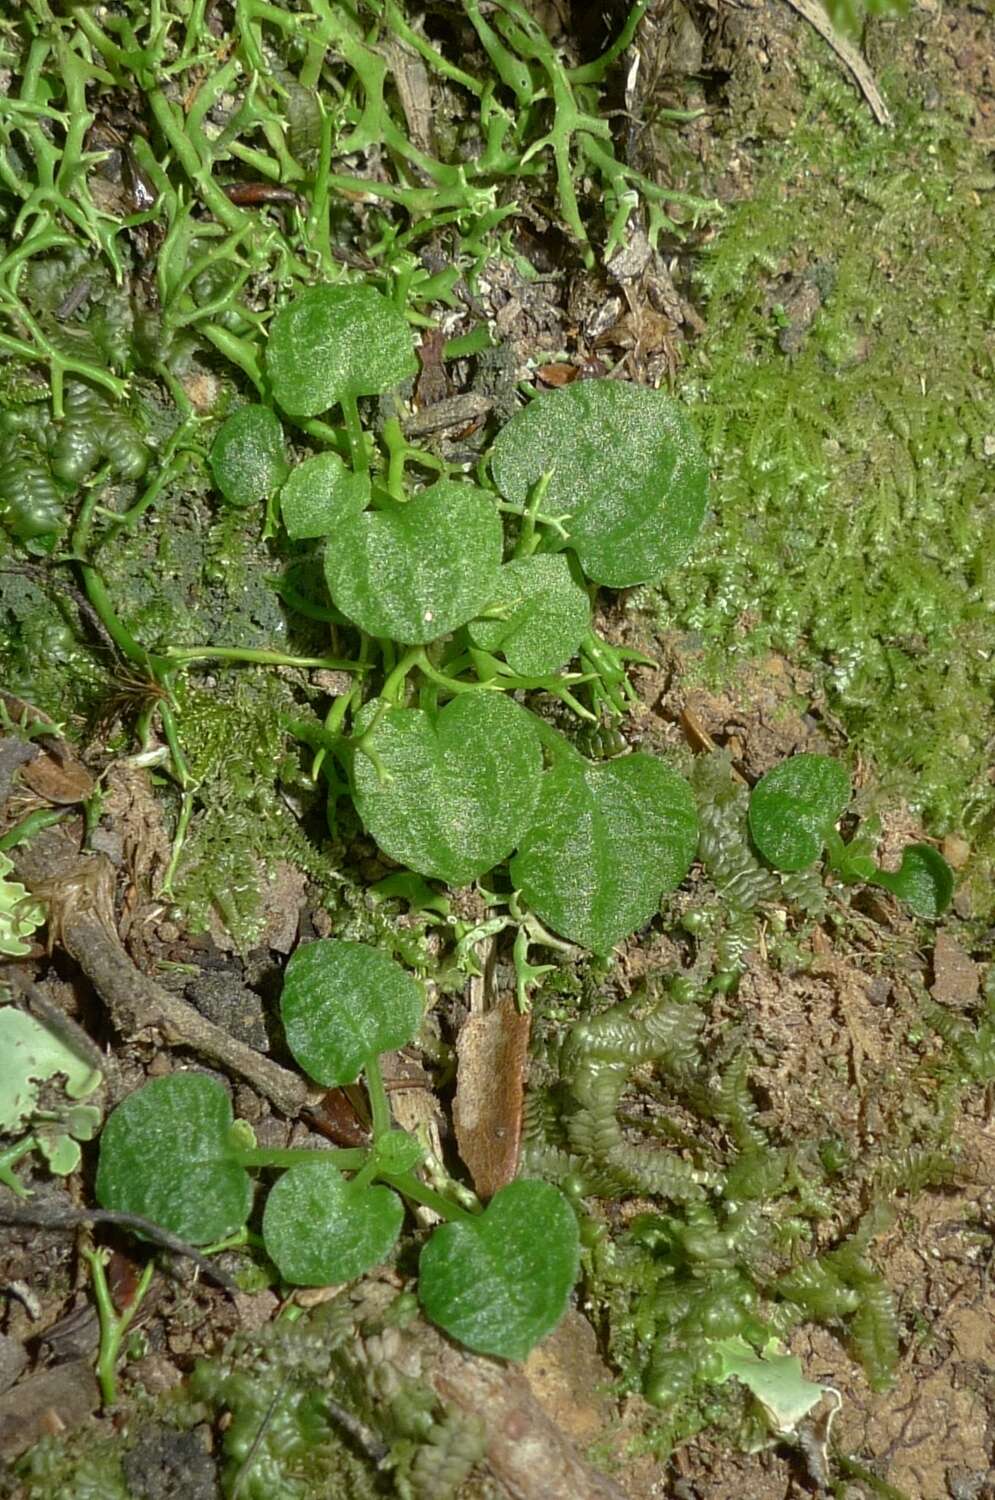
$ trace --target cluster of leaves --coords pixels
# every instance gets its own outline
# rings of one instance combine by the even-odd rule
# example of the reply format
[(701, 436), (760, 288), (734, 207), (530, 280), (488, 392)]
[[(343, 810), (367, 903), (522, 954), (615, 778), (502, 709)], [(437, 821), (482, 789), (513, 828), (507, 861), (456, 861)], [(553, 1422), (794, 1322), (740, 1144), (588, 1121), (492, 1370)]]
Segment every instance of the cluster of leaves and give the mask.
[(14, 864), (7, 854), (0, 852), (0, 955), (21, 956), (30, 951), (30, 944), (28, 940), (33, 932), (43, 925), (45, 918), (44, 910), (40, 904), (32, 899), (28, 891), (20, 882), (12, 881), (8, 878)]
[[(102, 1082), (102, 1074), (93, 1061), (35, 1017), (9, 1003), (0, 1004), (0, 1137), (14, 1139), (0, 1153), (0, 1182), (21, 1197), (27, 1194), (13, 1170), (16, 1163), (37, 1148), (53, 1172), (67, 1176), (79, 1167), (81, 1159), (80, 1142), (91, 1140), (99, 1129), (104, 1112), (94, 1097)], [(30, 906), (38, 926), (42, 914), (37, 906)], [(0, 854), (0, 871), (7, 858)]]
[[(413, 367), (412, 339), (404, 319), (373, 289), (319, 286), (293, 300), (274, 317), (265, 363), (277, 404), (297, 416), (315, 416), (338, 404), (345, 419), (351, 466), (332, 450), (290, 466), (278, 417), (267, 405), (244, 406), (223, 423), (210, 453), (214, 477), (228, 504), (277, 505), (293, 540), (320, 539), (332, 612), (359, 632), (354, 687), (337, 699), (323, 724), (297, 726), (322, 754), (336, 758), (364, 825), (387, 855), (424, 876), (463, 886), (513, 855), (509, 874), (530, 910), (564, 937), (603, 953), (653, 914), (663, 891), (677, 885), (689, 868), (697, 833), (691, 788), (657, 758), (641, 754), (596, 765), (509, 695), (520, 689), (552, 691), (594, 721), (571, 691), (579, 683), (606, 701), (625, 677), (621, 657), (593, 634), (586, 579), (618, 587), (655, 577), (685, 556), (704, 514), (706, 477), (703, 455), (679, 407), (663, 394), (612, 381), (592, 381), (537, 398), (502, 429), (492, 453), (493, 488), (446, 476), (411, 494), (404, 487), (405, 461), (427, 461), (387, 424), (389, 468), (374, 475), (357, 401), (399, 382)], [(377, 696), (364, 700), (364, 680), (381, 657), (382, 685)], [(418, 707), (404, 702), (406, 679), (418, 673)], [(560, 672), (578, 654), (587, 672)]]
[[(680, 885), (709, 829), (689, 784), (655, 755), (590, 760), (521, 701), (526, 692), (551, 692), (599, 732), (598, 715), (618, 716), (629, 697), (624, 658), (592, 632), (593, 589), (654, 583), (685, 560), (706, 511), (704, 454), (680, 407), (660, 394), (613, 381), (583, 382), (535, 399), (506, 425), (476, 483), (407, 445), (396, 417), (371, 442), (368, 402), (416, 373), (409, 323), (399, 309), (447, 299), (509, 211), (495, 189), (552, 153), (563, 222), (591, 261), (590, 231), (572, 185), (578, 163), (603, 184), (609, 249), (622, 242), (638, 191), (649, 204), (651, 237), (666, 225), (666, 193), (617, 161), (589, 94), (607, 63), (568, 71), (517, 0), (462, 8), (501, 85), (479, 85), (386, 1), (368, 8), (442, 77), (479, 103), (479, 153), (455, 165), (412, 148), (390, 113), (389, 68), (350, 9), (314, 1), (300, 14), (248, 0), (237, 8), (235, 45), (205, 79), (195, 15), (174, 45), (165, 11), (108, 18), (77, 6), (53, 47), (37, 38), (4, 129), (23, 245), (0, 264), (0, 303), (13, 330), (3, 348), (50, 371), (54, 418), (35, 424), (36, 400), (4, 418), (4, 521), (18, 541), (48, 547), (77, 488), (142, 477), (149, 456), (141, 436), (103, 397), (123, 395), (121, 374), (140, 364), (164, 380), (184, 417), (166, 445), (154, 479), (126, 517), (134, 522), (200, 452), (184, 378), (198, 348), (218, 352), (244, 375), (258, 398), (223, 422), (209, 455), (216, 486), (233, 512), (260, 513), (324, 582), (327, 597), (296, 597), (307, 616), (349, 633), (353, 656), (293, 659), (277, 651), (167, 647), (154, 656), (124, 630), (99, 576), (83, 565), (89, 599), (120, 651), (162, 691), (163, 727), (186, 821), (201, 768), (171, 692), (174, 674), (198, 656), (328, 667), (353, 674), (325, 716), (294, 723), (328, 782), (330, 809), (344, 790), (381, 851), (420, 876), (459, 887), (507, 864), (508, 908), (601, 955), (656, 914), (662, 894)], [(391, 1127), (375, 1056), (412, 1038), (424, 1003), (416, 984), (382, 954), (339, 941), (302, 948), (288, 967), (282, 1011), (290, 1048), (310, 1077), (330, 1086), (364, 1074), (372, 1103), (373, 1146), (353, 1154), (260, 1151), (234, 1121), (225, 1091), (201, 1074), (160, 1078), (119, 1105), (102, 1138), (97, 1196), (204, 1245), (244, 1229), (255, 1206), (250, 1170), (283, 1168), (261, 1213), (262, 1244), (286, 1282), (313, 1285), (349, 1279), (394, 1253), (407, 1197), (451, 1219), (421, 1249), (419, 1294), (428, 1316), (475, 1349), (518, 1358), (558, 1320), (576, 1274), (576, 1224), (562, 1196), (530, 1178), (506, 1187), (483, 1213), (467, 1214), (415, 1178), (419, 1145)], [(757, 1315), (759, 1293), (837, 1323), (845, 1321), (871, 1375), (883, 1384), (895, 1362), (894, 1311), (866, 1254), (867, 1232), (776, 1284), (760, 1273), (762, 1205), (792, 1187), (792, 1163), (759, 1132), (741, 1058), (706, 1076), (696, 1052), (700, 1011), (679, 993), (674, 1002), (574, 1033), (563, 1072), (573, 1100), (539, 1165), (574, 1195), (654, 1194), (674, 1207), (636, 1222), (618, 1249), (591, 1235), (589, 1275), (602, 1294), (644, 1298), (629, 1321), (642, 1390), (662, 1405), (735, 1374), (762, 1386), (758, 1363), (780, 1323)], [(52, 306), (39, 309), (16, 267), (58, 249), (57, 214), (67, 215), (119, 269), (118, 227), (97, 209), (79, 172), (83, 124), (58, 148), (34, 116), (61, 101), (84, 120), (106, 73), (117, 85), (137, 77), (172, 164), (140, 136), (129, 150), (151, 187), (133, 222), (161, 220), (155, 313), (128, 323), (131, 353), (60, 336)], [(930, 918), (950, 901), (950, 872), (929, 845), (912, 846), (897, 873), (877, 869), (865, 838), (844, 843), (835, 828), (851, 794), (845, 770), (825, 757), (797, 756), (762, 780), (747, 803), (748, 832), (718, 885), (744, 912), (827, 857), (838, 879), (883, 884)], [(695, 1111), (721, 1124), (741, 1154), (738, 1172), (630, 1141), (617, 1113), (633, 1067), (653, 1062)], [(213, 172), (235, 160), (285, 186), (293, 232), (278, 235), (220, 192)], [(360, 250), (383, 291), (346, 281), (331, 241), (335, 200), (372, 197)], [(389, 183), (332, 171), (333, 141), (346, 154), (381, 145), (422, 179)], [(443, 273), (428, 274), (411, 247), (452, 225), (462, 249)], [(166, 53), (174, 80), (198, 69), (196, 102), (185, 115), (158, 77)], [(21, 149), (26, 140), (53, 169), (48, 194), (32, 191)], [(328, 53), (349, 75), (333, 106), (317, 91)], [(977, 1072), (988, 1038), (950, 1038)], [(734, 974), (744, 937), (729, 930), (720, 973)], [(288, 453), (285, 422), (313, 443), (307, 457)], [(232, 120), (206, 121), (249, 78)], [(73, 544), (85, 556), (94, 509), (86, 504)], [(439, 473), (432, 485), (408, 486), (408, 465)], [(646, 7), (636, 5), (614, 56)]]
[(103, 1206), (144, 1216), (197, 1245), (224, 1240), (246, 1226), (254, 1204), (249, 1168), (286, 1168), (268, 1193), (262, 1219), (262, 1242), (285, 1282), (321, 1286), (349, 1281), (386, 1260), (398, 1240), (404, 1218), (402, 1197), (431, 1206), (447, 1220), (422, 1247), (419, 1264), (419, 1295), (427, 1316), (454, 1337), (485, 1353), (521, 1359), (561, 1318), (577, 1274), (578, 1242), (575, 1214), (556, 1189), (538, 1180), (517, 1180), (497, 1193), (483, 1212), (472, 1214), (424, 1185), (412, 1174), (424, 1151), (411, 1135), (393, 1128), (377, 1061), (379, 1053), (408, 1044), (420, 1026), (424, 1005), (423, 988), (388, 956), (373, 947), (330, 939), (299, 947), (287, 966), (280, 1007), (288, 1045), (305, 1072), (328, 1088), (352, 1083), (363, 1073), (370, 1096), (373, 1133), (371, 1147), (335, 1151), (256, 1148), (244, 1124), (234, 1124), (228, 1094), (206, 1074), (175, 1073), (151, 1082), (126, 1098), (110, 1115), (101, 1137), (96, 1193)]
[[(498, 434), (491, 460), (492, 490), (445, 476), (411, 495), (404, 488), (405, 461), (425, 459), (395, 431), (383, 434), (391, 456), (387, 474), (373, 477), (358, 401), (398, 383), (412, 367), (410, 334), (401, 316), (372, 289), (319, 286), (293, 300), (274, 317), (265, 363), (277, 404), (294, 415), (312, 417), (341, 407), (352, 466), (331, 451), (290, 466), (278, 417), (269, 405), (245, 406), (224, 421), (210, 453), (215, 480), (230, 505), (276, 505), (294, 540), (320, 539), (331, 608), (360, 632), (359, 673), (383, 657), (383, 687), (364, 703), (362, 681), (337, 699), (324, 724), (300, 731), (337, 761), (364, 825), (387, 855), (420, 874), (459, 887), (508, 859), (511, 883), (531, 912), (561, 936), (603, 954), (653, 915), (662, 894), (685, 878), (696, 847), (698, 828), (691, 786), (657, 758), (641, 753), (597, 765), (503, 692), (543, 688), (584, 712), (561, 668), (579, 654), (594, 701), (607, 701), (622, 664), (591, 629), (591, 606), (582, 581), (624, 588), (674, 568), (687, 553), (704, 516), (706, 467), (680, 408), (659, 393), (611, 381), (589, 381), (535, 398)], [(798, 756), (765, 777), (750, 799), (750, 829), (757, 847), (771, 867), (793, 872), (815, 862), (827, 841), (844, 879), (873, 878), (911, 899), (922, 916), (937, 916), (948, 901), (952, 882), (940, 856), (924, 845), (907, 852), (903, 871), (891, 876), (845, 848), (833, 830), (851, 795), (846, 770), (825, 756)], [(412, 672), (420, 674), (419, 707), (404, 703), (405, 681)], [(514, 519), (509, 537), (502, 534), (501, 511)]]

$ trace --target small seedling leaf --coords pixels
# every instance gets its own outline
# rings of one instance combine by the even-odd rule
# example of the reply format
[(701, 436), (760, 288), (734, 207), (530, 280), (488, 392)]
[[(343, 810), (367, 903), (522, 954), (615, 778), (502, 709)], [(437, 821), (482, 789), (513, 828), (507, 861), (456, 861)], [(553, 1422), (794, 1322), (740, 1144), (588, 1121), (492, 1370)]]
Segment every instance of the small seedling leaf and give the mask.
[(899, 870), (894, 872), (879, 870), (873, 876), (874, 882), (889, 890), (907, 905), (914, 914), (926, 920), (935, 920), (941, 916), (950, 904), (954, 887), (954, 875), (948, 863), (936, 849), (927, 844), (913, 844), (904, 849)]
[(469, 635), (476, 646), (491, 653), (501, 652), (514, 672), (526, 677), (538, 677), (555, 671), (574, 656), (590, 625), (590, 606), (586, 590), (573, 577), (567, 557), (560, 555), (541, 555), (513, 561), (501, 568), (488, 606), (504, 610), (504, 619), (477, 619), (469, 625)]
[(241, 407), (223, 422), (214, 440), (210, 454), (210, 464), (217, 488), (231, 505), (245, 507), (265, 501), (285, 480), (289, 471), (281, 424), (273, 411), (262, 405), (252, 404)]
[(292, 416), (314, 417), (346, 398), (381, 394), (418, 371), (411, 333), (405, 318), (389, 301), (371, 287), (321, 285), (305, 291), (277, 313), (272, 320), (266, 354), (267, 369), (277, 401)]
[(218, 1082), (202, 1074), (176, 1073), (151, 1081), (122, 1101), (109, 1116), (101, 1137), (95, 1196), (103, 1207), (144, 1216), (191, 1243), (200, 1245), (224, 1238), (244, 1225), (251, 1209), (252, 1189), (247, 1171), (232, 1158), (231, 1135), (233, 1119), (229, 1096)]
[(384, 951), (358, 942), (323, 939), (301, 945), (287, 963), (281, 1000), (281, 1012), (288, 1046), (301, 1067), (317, 1082), (329, 1088), (354, 1082), (368, 1059), (408, 1044), (419, 1028), (424, 1008), (423, 987)]
[(687, 873), (696, 849), (698, 827), (694, 796), (688, 783), (653, 755), (638, 754), (596, 766), (577, 757), (563, 761), (544, 776), (538, 807), (529, 830), (511, 864), (511, 878), (533, 913), (562, 936), (603, 954), (655, 914), (663, 892), (676, 888)]
[(385, 501), (382, 509), (365, 513), (341, 530), (325, 551), (325, 574), (333, 603), (368, 634), (408, 644), (426, 643), (459, 628), (490, 602), (501, 564), (503, 535), (500, 517), (490, 496), (470, 483), (440, 481), (408, 501)]
[(439, 1227), (422, 1250), (419, 1265), (419, 1296), (428, 1317), (453, 1337), (478, 1352), (520, 1361), (562, 1319), (579, 1268), (579, 1240), (576, 1217), (562, 1194), (548, 1183), (519, 1179), (498, 1192), (484, 1213), (471, 1222), (464, 1219)]
[(569, 513), (567, 532), (587, 577), (614, 588), (657, 580), (685, 558), (701, 525), (706, 507), (707, 468), (699, 440), (685, 411), (668, 396), (648, 388), (613, 380), (582, 381), (535, 398), (506, 424), (495, 441), (491, 466), (496, 484), (509, 501), (525, 504), (531, 487), (547, 474), (551, 475), (542, 506), (547, 514)]
[(425, 1149), (415, 1137), (406, 1131), (392, 1128), (377, 1139), (374, 1146), (374, 1154), (378, 1176), (395, 1177), (411, 1172), (425, 1158)]
[(289, 536), (294, 540), (334, 535), (342, 525), (362, 512), (370, 500), (370, 483), (367, 474), (354, 474), (337, 454), (328, 452), (313, 457), (296, 466), (282, 489), (280, 499), (282, 517)]
[(842, 763), (824, 755), (804, 753), (789, 757), (763, 776), (751, 793), (748, 814), (750, 833), (761, 855), (776, 869), (788, 872), (805, 868), (819, 858), (829, 833), (849, 803), (851, 792), (850, 776)]
[(397, 1194), (385, 1186), (355, 1186), (330, 1162), (318, 1161), (289, 1168), (275, 1183), (268, 1197), (263, 1218), (263, 1237), (266, 1249), (285, 1281), (296, 1285), (323, 1286), (347, 1282), (384, 1261), (399, 1236), (405, 1209)]
[[(483, 691), (459, 695), (433, 717), (419, 709), (393, 708), (378, 721), (370, 742), (381, 762), (379, 771), (370, 758), (357, 750), (352, 760), (355, 804), (364, 824), (384, 852), (415, 871), (459, 888), (510, 855), (530, 825), (542, 782), (542, 754), (531, 714), (506, 697)], [(378, 707), (370, 703), (358, 717), (356, 734), (360, 736)]]

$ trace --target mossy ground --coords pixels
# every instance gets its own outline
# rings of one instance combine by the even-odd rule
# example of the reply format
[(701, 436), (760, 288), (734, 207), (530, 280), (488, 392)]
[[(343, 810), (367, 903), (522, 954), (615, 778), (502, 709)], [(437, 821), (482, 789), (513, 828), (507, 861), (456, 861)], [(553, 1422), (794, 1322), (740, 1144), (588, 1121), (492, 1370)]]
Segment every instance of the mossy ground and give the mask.
[[(972, 846), (963, 911), (982, 953), (995, 829), (990, 771), (995, 532), (990, 144), (946, 50), (938, 52), (936, 98), (927, 109), (913, 58), (931, 40), (932, 12), (874, 24), (867, 41), (896, 121), (883, 131), (805, 26), (759, 6), (742, 49), (768, 47), (772, 67), (733, 75), (699, 157), (684, 144), (683, 171), (727, 206), (701, 248), (682, 253), (706, 330), (690, 348), (675, 383), (694, 408), (714, 462), (714, 511), (692, 559), (650, 605), (670, 637), (684, 682), (743, 683), (743, 663), (775, 653), (808, 676), (812, 689), (784, 710), (818, 709), (831, 739), (934, 834), (962, 833)], [(676, 1120), (689, 1137), (704, 1136), (725, 1171), (754, 1128), (784, 1169), (763, 1206), (765, 1255), (782, 1228), (806, 1248), (838, 1243), (875, 1199), (909, 1193), (900, 1227), (875, 1253), (899, 1300), (903, 1357), (897, 1392), (876, 1402), (830, 1332), (809, 1328), (806, 1367), (821, 1376), (841, 1370), (848, 1383), (844, 1451), (877, 1458), (898, 1440), (904, 1406), (927, 1390), (926, 1365), (947, 1336), (941, 1303), (955, 1288), (954, 1268), (935, 1269), (951, 1243), (969, 1257), (991, 1242), (982, 1199), (973, 1189), (911, 1201), (920, 1159), (960, 1138), (969, 1174), (986, 1166), (986, 1119), (966, 1083), (990, 1082), (990, 1056), (962, 1059), (953, 1084), (934, 1070), (938, 1046), (924, 1022), (921, 935), (834, 910), (831, 953), (817, 943), (806, 915), (780, 934), (760, 933), (765, 962), (750, 958), (738, 995), (710, 995), (704, 1056), (720, 1060), (712, 1090)], [(199, 797), (174, 892), (180, 917), (196, 931), (220, 908), (246, 949), (258, 928), (256, 864), (286, 854), (329, 893), (335, 882), (317, 806), (306, 796), (304, 753), (289, 749), (278, 718), (298, 700), (304, 680), (210, 671), (180, 690), (181, 723), (194, 751)], [(103, 561), (123, 618), (147, 645), (205, 642), (309, 648), (306, 632), (291, 639), (267, 579), (274, 557), (213, 511), (205, 483), (181, 485), (159, 502), (154, 523), (119, 541)], [(58, 612), (34, 575), (6, 577), (5, 684), (55, 713), (65, 703), (91, 728), (116, 689), (105, 659), (82, 646), (71, 600)], [(631, 945), (619, 965), (560, 969), (537, 1002), (538, 1032), (554, 1050), (576, 1012), (609, 1008), (623, 975), (697, 958), (705, 980), (721, 960), (680, 925), (701, 888), (666, 913), (661, 938)], [(676, 1433), (643, 1412), (631, 1425), (643, 1450), (663, 1452), (672, 1438), (718, 1420), (725, 1429), (687, 1459), (713, 1495), (784, 1493), (785, 1469), (731, 1452), (744, 1418), (740, 1397), (709, 1391)], [(956, 1332), (977, 1354), (964, 1386), (939, 1358), (932, 1393), (963, 1421), (963, 1452), (977, 1468), (990, 1382), (983, 1369), (984, 1338), (961, 1319)], [(633, 1286), (612, 1285), (593, 1310), (630, 1391), (638, 1387), (645, 1352), (632, 1345), (632, 1320), (649, 1318)], [(43, 1454), (31, 1497), (118, 1485), (119, 1457), (108, 1449), (77, 1469), (53, 1456), (48, 1489)], [(647, 1074), (635, 1077), (622, 1124), (639, 1135), (672, 1130), (673, 1092)], [(384, 919), (383, 940), (430, 959), (423, 933)], [(921, 1491), (932, 1500), (944, 1468), (942, 1446)], [(915, 1265), (916, 1239), (929, 1244), (934, 1281)], [(163, 806), (174, 820), (178, 795), (163, 784)], [(350, 921), (376, 925), (360, 899)], [(751, 733), (751, 704), (742, 700), (741, 733)], [(832, 1136), (840, 1154), (816, 1152)], [(303, 832), (288, 809), (309, 815)]]
[[(995, 846), (992, 782), (992, 681), (995, 641), (995, 400), (993, 396), (995, 268), (990, 252), (992, 200), (985, 143), (972, 140), (957, 96), (926, 112), (902, 70), (885, 71), (881, 81), (896, 105), (894, 130), (879, 128), (858, 95), (805, 49), (787, 101), (799, 116), (788, 136), (752, 151), (753, 184), (747, 201), (734, 204), (693, 271), (707, 327), (680, 381), (693, 398), (715, 468), (713, 523), (682, 572), (664, 589), (664, 618), (687, 633), (682, 644), (691, 667), (720, 682), (740, 658), (774, 650), (815, 671), (817, 684), (852, 744), (890, 793), (903, 796), (933, 834), (961, 833), (976, 849), (978, 916), (990, 908), (982, 886)], [(910, 21), (885, 23), (889, 36), (915, 30)], [(727, 149), (741, 149), (733, 124)]]

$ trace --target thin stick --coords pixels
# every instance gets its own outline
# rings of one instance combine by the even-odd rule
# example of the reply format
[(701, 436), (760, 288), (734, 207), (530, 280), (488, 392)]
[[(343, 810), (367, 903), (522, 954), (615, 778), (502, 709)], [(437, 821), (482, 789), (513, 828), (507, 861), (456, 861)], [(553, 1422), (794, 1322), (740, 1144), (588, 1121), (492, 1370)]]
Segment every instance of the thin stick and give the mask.
[(23, 1206), (0, 1199), (0, 1221), (12, 1225), (28, 1225), (41, 1228), (73, 1228), (82, 1224), (109, 1223), (135, 1230), (163, 1248), (190, 1259), (204, 1275), (233, 1296), (240, 1290), (236, 1282), (212, 1264), (210, 1260), (186, 1242), (145, 1217), (121, 1211), (55, 1206), (46, 1208), (41, 1206)]
[(892, 118), (867, 64), (856, 47), (836, 32), (819, 0), (787, 0), (788, 4), (817, 30), (854, 78), (879, 124), (889, 127), (893, 124)]

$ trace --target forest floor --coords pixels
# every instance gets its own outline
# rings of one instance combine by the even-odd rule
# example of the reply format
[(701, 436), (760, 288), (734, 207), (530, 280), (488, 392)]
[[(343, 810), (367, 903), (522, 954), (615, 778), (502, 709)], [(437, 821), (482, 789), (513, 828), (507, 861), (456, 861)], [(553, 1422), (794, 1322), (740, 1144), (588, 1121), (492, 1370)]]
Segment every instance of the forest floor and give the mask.
[[(149, 1248), (110, 1226), (40, 1220), (92, 1206), (97, 1143), (84, 1143), (79, 1167), (54, 1177), (36, 1152), (15, 1165), (27, 1199), (0, 1185), (0, 1493), (14, 1500), (310, 1500), (319, 1495), (672, 1495), (676, 1500), (984, 1500), (995, 1496), (995, 13), (990, 2), (917, 5), (865, 22), (861, 52), (890, 114), (878, 119), (846, 67), (794, 6), (776, 0), (652, 0), (632, 46), (605, 83), (603, 108), (617, 110), (617, 152), (676, 196), (655, 251), (640, 234), (588, 267), (562, 226), (549, 173), (526, 178), (518, 208), (460, 303), (419, 306), (424, 325), (439, 322), (448, 340), (485, 320), (497, 346), (449, 361), (424, 333), (407, 432), (448, 462), (467, 461), (515, 406), (523, 383), (549, 388), (607, 371), (670, 390), (689, 408), (711, 462), (710, 511), (692, 556), (659, 586), (601, 593), (597, 625), (606, 639), (646, 656), (631, 672), (636, 699), (611, 727), (630, 749), (652, 750), (692, 775), (711, 756), (717, 786), (750, 787), (781, 758), (804, 750), (843, 758), (854, 775), (850, 816), (880, 823), (879, 857), (924, 838), (944, 853), (958, 880), (951, 909), (937, 923), (915, 920), (883, 891), (826, 878), (734, 914), (699, 864), (657, 917), (604, 961), (546, 954), (553, 967), (533, 993), (527, 1059), (490, 1117), (517, 1136), (525, 1116), (525, 1160), (534, 1176), (557, 1132), (540, 1127), (560, 1107), (559, 1047), (577, 1019), (653, 1001), (676, 972), (700, 986), (698, 1089), (676, 1100), (652, 1067), (633, 1067), (618, 1120), (629, 1143), (664, 1137), (725, 1173), (722, 1217), (691, 1214), (645, 1194), (590, 1193), (586, 1202), (624, 1271), (591, 1252), (574, 1307), (502, 1396), (487, 1387), (487, 1362), (452, 1358), (427, 1328), (392, 1332), (383, 1300), (409, 1285), (410, 1253), (336, 1300), (349, 1304), (340, 1327), (317, 1293), (298, 1293), (299, 1324), (272, 1272), (242, 1247), (216, 1257), (240, 1286), (233, 1296), (174, 1256), (156, 1274), (121, 1352), (116, 1403), (103, 1407), (92, 1364), (102, 1336), (89, 1264), (90, 1237), (112, 1249), (112, 1294), (125, 1307)], [(43, 554), (0, 542), (0, 685), (9, 719), (0, 743), (0, 836), (37, 810), (68, 815), (12, 850), (14, 876), (58, 908), (27, 953), (0, 968), (17, 1002), (60, 1013), (90, 1040), (111, 1106), (147, 1079), (206, 1063), (183, 1023), (124, 1026), (138, 983), (213, 1024), (245, 1050), (206, 1064), (231, 1083), (236, 1110), (262, 1145), (308, 1145), (341, 1127), (279, 1091), (293, 1068), (273, 1020), (287, 955), (303, 940), (331, 935), (371, 940), (420, 970), (436, 998), (426, 1040), (385, 1064), (402, 1125), (434, 1133), (451, 1172), (461, 1172), (451, 1116), (478, 1046), (477, 1077), (497, 1067), (486, 1041), (469, 1041), (479, 981), (457, 966), (450, 930), (364, 892), (393, 869), (358, 826), (329, 842), (281, 715), (333, 687), (306, 668), (196, 666), (176, 685), (181, 730), (199, 790), (177, 861), (178, 789), (161, 767), (135, 761), (135, 717), (156, 722), (154, 687), (133, 679), (93, 629), (92, 609)], [(139, 429), (165, 479), (141, 525), (99, 533), (91, 554), (130, 632), (150, 647), (198, 641), (312, 653), (325, 627), (299, 617), (291, 623), (272, 581), (281, 543), (240, 512), (219, 510), (204, 462), (163, 463), (178, 385), (208, 430), (241, 379), (220, 348), (196, 346), (169, 372), (138, 364)], [(646, 1350), (666, 1329), (667, 1295), (718, 1305), (733, 1282), (770, 1315), (806, 1379), (826, 1387), (822, 1403), (777, 1435), (737, 1383), (708, 1381), (681, 1343), (677, 1396), (659, 1400)], [(564, 1447), (527, 1482), (500, 1450), (474, 1467), (466, 1404)], [(529, 7), (556, 44), (578, 58), (605, 40), (585, 35), (590, 7), (538, 0)], [(132, 230), (125, 271), (132, 289), (152, 290), (161, 247), (154, 216)], [(92, 244), (44, 264), (31, 294), (61, 302), (84, 275)], [(438, 148), (453, 90), (398, 97), (413, 134), (420, 118)], [(154, 143), (140, 82), (101, 117)], [(675, 1258), (656, 1281), (638, 1228), (651, 1215)], [(399, 1409), (397, 1381), (431, 1389), (429, 1426)], [(41, 377), (13, 354), (3, 379), (7, 406)], [(514, 988), (510, 956), (498, 940), (487, 973), (496, 996)], [(64, 726), (28, 741), (16, 729), (27, 703)], [(106, 206), (130, 191), (123, 148), (101, 184)], [(430, 6), (440, 46), (471, 45)], [(15, 22), (3, 88), (24, 75)], [(101, 888), (84, 899), (74, 884), (83, 855)], [(737, 1161), (750, 1227), (740, 1229), (732, 1183)], [(443, 235), (421, 257), (434, 275), (446, 263)], [(227, 6), (209, 6), (223, 58)], [(526, 1048), (521, 1025), (509, 1019), (500, 1044)], [(595, 184), (581, 182), (581, 208), (593, 225)], [(480, 892), (459, 892), (466, 916), (480, 915)], [(333, 1394), (319, 1415), (308, 1406), (318, 1385)]]

